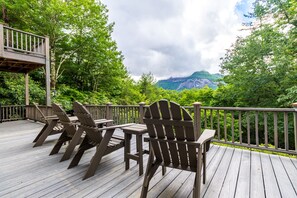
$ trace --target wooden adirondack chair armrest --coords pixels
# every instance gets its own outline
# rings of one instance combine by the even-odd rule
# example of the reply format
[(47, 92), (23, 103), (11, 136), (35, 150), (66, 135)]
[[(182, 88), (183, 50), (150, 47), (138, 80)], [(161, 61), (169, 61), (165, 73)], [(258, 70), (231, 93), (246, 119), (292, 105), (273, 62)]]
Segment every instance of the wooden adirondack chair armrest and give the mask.
[(69, 116), (69, 120), (72, 122), (77, 122), (78, 120), (77, 116)]
[(210, 140), (214, 137), (215, 133), (215, 130), (205, 129), (203, 133), (202, 133), (197, 141), (197, 144), (198, 142), (201, 146), (202, 145), (206, 143), (211, 141)]
[(102, 128), (99, 128), (98, 131), (102, 131), (106, 130), (107, 133), (108, 131), (114, 129), (121, 128), (135, 124), (133, 123), (127, 123), (129, 124), (115, 125), (111, 126)]
[(96, 125), (103, 124), (112, 123), (113, 121), (113, 120), (99, 119), (98, 120), (94, 120), (94, 121)]
[(58, 115), (50, 115), (52, 116), (47, 116), (43, 119), (46, 120), (55, 120), (60, 119), (56, 116)]

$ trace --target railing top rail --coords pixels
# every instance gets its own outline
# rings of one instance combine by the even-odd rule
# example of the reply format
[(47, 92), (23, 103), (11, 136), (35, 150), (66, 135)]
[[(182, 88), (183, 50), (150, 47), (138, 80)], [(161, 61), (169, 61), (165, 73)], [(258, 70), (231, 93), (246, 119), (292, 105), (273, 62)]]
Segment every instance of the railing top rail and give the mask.
[(22, 33), (37, 37), (42, 38), (40, 39), (44, 39), (47, 37), (42, 36), (27, 32), (13, 28), (7, 26), (3, 26), (4, 29), (7, 29)]
[(27, 105), (0, 105), (3, 107), (14, 107), (25, 106)]
[(221, 110), (238, 111), (253, 111), (276, 112), (295, 112), (295, 109), (293, 108), (261, 108), (245, 107), (213, 107), (201, 106), (201, 109), (217, 110)]
[[(139, 107), (139, 105), (109, 105), (112, 107)], [(106, 107), (106, 103), (105, 105), (92, 105), (84, 104), (85, 106), (90, 107)]]

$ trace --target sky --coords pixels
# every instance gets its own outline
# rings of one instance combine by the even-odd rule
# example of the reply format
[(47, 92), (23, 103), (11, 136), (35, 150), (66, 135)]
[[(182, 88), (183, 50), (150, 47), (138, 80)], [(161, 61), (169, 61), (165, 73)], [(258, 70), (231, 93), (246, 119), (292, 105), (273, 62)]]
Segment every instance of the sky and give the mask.
[(226, 51), (235, 41), (237, 36), (247, 34), (242, 30), (242, 23), (245, 22), (243, 15), (251, 10), (252, 0), (209, 0), (205, 1), (193, 0), (102, 0), (102, 3), (106, 5), (108, 10), (109, 21), (115, 23), (114, 29), (112, 36), (117, 43), (119, 49), (123, 54), (125, 58), (124, 63), (132, 78), (138, 80), (142, 74), (151, 72), (157, 80), (172, 77), (190, 76), (193, 72), (203, 70), (213, 73), (219, 73), (220, 58), (223, 57)]

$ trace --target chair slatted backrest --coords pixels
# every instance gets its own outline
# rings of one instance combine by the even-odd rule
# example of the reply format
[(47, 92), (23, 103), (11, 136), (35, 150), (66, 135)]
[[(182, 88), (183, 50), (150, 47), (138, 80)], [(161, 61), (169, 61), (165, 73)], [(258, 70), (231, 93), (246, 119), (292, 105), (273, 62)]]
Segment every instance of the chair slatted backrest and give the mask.
[(90, 141), (93, 141), (97, 143), (101, 142), (102, 138), (102, 136), (101, 132), (98, 132), (98, 128), (92, 116), (88, 110), (80, 103), (78, 102), (74, 102), (73, 105), (74, 115), (77, 116), (78, 119), (80, 123), (80, 127), (81, 127), (86, 131), (87, 135), (90, 139)]
[[(194, 131), (193, 122), (191, 117), (187, 111), (179, 105), (173, 102), (169, 102), (166, 100), (161, 100), (150, 105), (145, 114), (144, 121), (147, 126), (150, 138), (157, 140), (155, 141), (150, 141), (157, 160), (163, 161), (165, 165), (170, 165), (171, 163), (173, 167), (179, 167), (183, 169), (187, 169), (196, 170), (197, 162), (196, 148), (195, 145), (187, 145), (183, 142), (190, 141), (195, 141), (198, 139), (197, 135)], [(168, 140), (170, 141), (163, 141)]]
[(60, 105), (53, 103), (52, 106), (53, 111), (58, 117), (60, 121), (64, 124), (64, 123), (68, 124), (71, 123), (71, 122), (67, 114), (64, 110), (65, 109), (62, 109)]
[(38, 104), (33, 102), (33, 104), (40, 114), (42, 119), (46, 121), (47, 123), (46, 117), (42, 111), (38, 106)]

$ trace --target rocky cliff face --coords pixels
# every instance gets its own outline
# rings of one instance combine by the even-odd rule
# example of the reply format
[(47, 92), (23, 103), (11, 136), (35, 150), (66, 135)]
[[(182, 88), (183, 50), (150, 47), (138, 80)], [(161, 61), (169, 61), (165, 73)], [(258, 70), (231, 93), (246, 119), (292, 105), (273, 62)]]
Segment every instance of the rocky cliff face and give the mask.
[(157, 85), (165, 89), (172, 90), (177, 90), (179, 91), (184, 89), (201, 88), (207, 86), (213, 89), (216, 89), (218, 84), (217, 80), (223, 77), (219, 74), (211, 74), (205, 71), (199, 71), (194, 73), (191, 76), (187, 77), (182, 77), (170, 78), (165, 80), (161, 80), (157, 82)]

